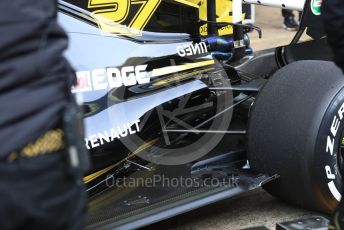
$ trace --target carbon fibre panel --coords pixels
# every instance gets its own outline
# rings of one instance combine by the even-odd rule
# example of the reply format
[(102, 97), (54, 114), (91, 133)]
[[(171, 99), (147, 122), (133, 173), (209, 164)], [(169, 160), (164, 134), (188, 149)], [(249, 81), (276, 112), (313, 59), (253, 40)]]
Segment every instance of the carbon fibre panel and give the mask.
[[(156, 182), (155, 186), (129, 186), (129, 181), (126, 187), (113, 187), (106, 190), (106, 191), (91, 198), (89, 204), (89, 211), (87, 217), (87, 225), (86, 229), (135, 229), (194, 209), (214, 202), (240, 194), (259, 187), (276, 177), (259, 174), (255, 174), (246, 169), (241, 169), (227, 174), (227, 178), (223, 178), (223, 174), (211, 183), (211, 179), (207, 180), (207, 174), (204, 174), (202, 180), (195, 178), (191, 179), (190, 169), (190, 165), (182, 165), (184, 166), (164, 167), (157, 168), (153, 171), (141, 170), (131, 176), (130, 181), (136, 179), (136, 183), (140, 178), (146, 181), (163, 178), (160, 182)], [(185, 178), (183, 185), (180, 178)], [(171, 182), (175, 179), (174, 186)], [(214, 181), (220, 182), (217, 185)], [(167, 184), (169, 180), (171, 183)], [(189, 186), (191, 182), (192, 186)]]

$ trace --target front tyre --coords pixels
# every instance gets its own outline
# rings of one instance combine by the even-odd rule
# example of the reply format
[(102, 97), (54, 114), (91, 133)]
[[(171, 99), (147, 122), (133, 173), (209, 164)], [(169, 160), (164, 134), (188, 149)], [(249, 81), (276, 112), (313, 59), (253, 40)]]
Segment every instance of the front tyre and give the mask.
[(284, 200), (305, 208), (329, 213), (333, 211), (341, 197), (341, 186), (342, 182), (340, 168), (344, 169), (342, 145), (344, 125), (344, 77), (340, 70), (331, 62), (319, 61), (298, 61), (284, 67), (272, 76), (259, 94), (254, 104), (250, 118), (248, 132), (248, 158), (252, 169), (260, 172), (280, 175), (279, 179), (266, 185), (265, 189), (272, 194)]

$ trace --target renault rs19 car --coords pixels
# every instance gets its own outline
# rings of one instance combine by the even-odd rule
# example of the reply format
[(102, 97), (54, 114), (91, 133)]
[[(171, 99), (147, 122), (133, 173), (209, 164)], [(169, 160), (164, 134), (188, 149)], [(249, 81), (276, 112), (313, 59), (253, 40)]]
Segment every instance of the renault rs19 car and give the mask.
[[(72, 90), (83, 103), (85, 131), (85, 144), (91, 153), (93, 166), (84, 179), (90, 198), (87, 219), (87, 229), (136, 228), (263, 186), (270, 193), (286, 201), (302, 207), (324, 212), (331, 212), (341, 197), (341, 170), (344, 166), (343, 150), (344, 142), (344, 79), (339, 69), (331, 62), (332, 56), (319, 21), (319, 1), (311, 0), (305, 1), (299, 30), (289, 45), (252, 53), (247, 31), (257, 30), (261, 35), (259, 27), (243, 24), (242, 2), (236, 0), (62, 0), (59, 3), (59, 20), (70, 36), (70, 46), (66, 54), (75, 69), (78, 83)], [(299, 9), (304, 3), (289, 1), (280, 7)], [(306, 32), (311, 39), (301, 41), (300, 37)], [(274, 5), (272, 0), (262, 1), (258, 4)]]

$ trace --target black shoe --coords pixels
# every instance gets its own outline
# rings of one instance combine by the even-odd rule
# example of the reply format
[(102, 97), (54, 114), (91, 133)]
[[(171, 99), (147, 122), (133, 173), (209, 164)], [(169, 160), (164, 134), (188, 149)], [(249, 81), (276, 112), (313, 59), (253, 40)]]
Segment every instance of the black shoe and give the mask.
[(291, 16), (284, 19), (284, 21), (283, 28), (289, 31), (295, 31), (297, 30), (299, 25), (298, 24), (295, 20), (294, 17)]

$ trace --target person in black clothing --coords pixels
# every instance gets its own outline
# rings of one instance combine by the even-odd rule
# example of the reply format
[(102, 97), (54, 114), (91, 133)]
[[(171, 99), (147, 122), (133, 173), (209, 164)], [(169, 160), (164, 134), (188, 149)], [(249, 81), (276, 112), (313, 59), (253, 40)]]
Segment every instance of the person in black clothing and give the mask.
[(284, 19), (283, 24), (283, 28), (289, 31), (296, 31), (298, 28), (298, 23), (295, 19), (295, 15), (294, 15), (292, 10), (284, 9), (282, 9), (282, 15)]
[(321, 10), (324, 23), (324, 28), (327, 35), (328, 42), (332, 48), (336, 64), (343, 70), (344, 70), (344, 0), (330, 0), (332, 1), (326, 0), (328, 1), (323, 1), (323, 4)]
[[(334, 55), (334, 60), (339, 67), (344, 71), (344, 9), (344, 0), (328, 0), (322, 2), (321, 11), (321, 15), (324, 23), (324, 27), (328, 42), (332, 48)], [(330, 222), (329, 229), (344, 230), (344, 199), (342, 198), (335, 211), (331, 218)], [(344, 175), (344, 172), (341, 173)]]
[(0, 230), (21, 229), (82, 229), (86, 197), (82, 180), (82, 172), (72, 174), (67, 170), (66, 155), (67, 149), (63, 127), (63, 120), (64, 112), (70, 104), (70, 78), (74, 76), (69, 64), (63, 57), (63, 52), (66, 48), (68, 43), (66, 34), (57, 22), (57, 0), (51, 0), (0, 0), (0, 104), (1, 108), (0, 123)]

